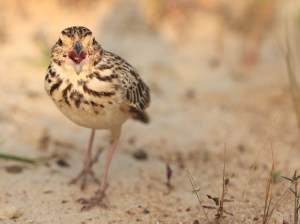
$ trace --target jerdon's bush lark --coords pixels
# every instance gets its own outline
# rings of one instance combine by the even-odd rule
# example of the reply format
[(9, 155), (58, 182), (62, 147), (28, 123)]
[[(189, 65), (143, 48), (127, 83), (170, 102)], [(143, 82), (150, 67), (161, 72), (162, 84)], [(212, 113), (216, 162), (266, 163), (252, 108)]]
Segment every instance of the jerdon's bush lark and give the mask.
[(45, 82), (45, 88), (47, 93), (61, 112), (68, 118), (78, 125), (92, 129), (92, 131), (84, 167), (78, 177), (70, 182), (73, 183), (82, 178), (83, 179), (81, 187), (83, 189), (85, 185), (87, 176), (89, 174), (97, 181), (92, 170), (92, 166), (97, 159), (91, 159), (91, 153), (94, 134), (96, 129), (107, 129), (111, 131), (110, 145), (105, 168), (101, 183), (100, 188), (92, 198), (79, 200), (83, 203), (88, 205), (83, 208), (88, 209), (97, 204), (101, 205), (104, 194), (109, 166), (120, 135), (122, 125), (127, 119), (132, 117), (145, 123), (149, 123), (149, 118), (145, 111), (150, 102), (149, 89), (132, 66), (122, 58), (114, 54), (104, 50), (96, 40), (92, 32), (88, 28), (77, 26), (63, 29), (58, 40), (52, 48), (51, 53), (51, 61), (46, 73)]

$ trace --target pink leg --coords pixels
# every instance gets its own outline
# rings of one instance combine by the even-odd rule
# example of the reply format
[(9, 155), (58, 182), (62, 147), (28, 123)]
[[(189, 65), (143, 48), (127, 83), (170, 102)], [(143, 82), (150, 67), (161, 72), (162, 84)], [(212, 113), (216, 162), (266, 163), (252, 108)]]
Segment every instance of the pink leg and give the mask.
[(108, 172), (110, 165), (113, 154), (116, 147), (116, 143), (112, 140), (111, 140), (109, 149), (108, 153), (107, 158), (105, 169), (101, 182), (101, 186), (99, 190), (97, 192), (97, 196), (98, 194), (100, 195), (104, 194), (106, 181), (108, 173)]
[(100, 154), (103, 150), (102, 148), (98, 150), (98, 151), (96, 154), (94, 159), (91, 158), (93, 141), (95, 132), (95, 131), (93, 128), (91, 135), (88, 149), (86, 157), (84, 164), (83, 170), (80, 172), (78, 176), (69, 182), (69, 184), (73, 184), (77, 182), (78, 180), (82, 179), (81, 188), (82, 191), (85, 187), (88, 175), (91, 175), (95, 182), (100, 184), (99, 180), (96, 178), (92, 169), (93, 164), (97, 162)]
[(97, 205), (103, 206), (102, 199), (103, 199), (106, 187), (106, 181), (108, 173), (108, 172), (112, 158), (114, 152), (117, 144), (118, 138), (119, 140), (120, 133), (121, 127), (120, 129), (112, 130), (111, 139), (105, 168), (104, 173), (102, 178), (101, 183), (100, 189), (96, 192), (95, 196), (89, 199), (85, 199), (81, 198), (76, 201), (82, 204), (87, 204), (80, 209), (82, 210), (88, 210)]
[[(90, 160), (91, 156), (92, 149), (93, 139), (94, 139), (95, 131), (93, 128), (92, 131), (89, 144), (87, 155), (87, 159)], [(87, 162), (86, 160), (85, 162)]]

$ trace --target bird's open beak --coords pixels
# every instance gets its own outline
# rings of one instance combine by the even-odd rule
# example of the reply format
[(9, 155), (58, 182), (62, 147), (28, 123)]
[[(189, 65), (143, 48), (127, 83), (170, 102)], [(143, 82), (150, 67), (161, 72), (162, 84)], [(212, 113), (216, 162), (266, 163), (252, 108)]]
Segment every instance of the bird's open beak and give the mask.
[(69, 51), (67, 55), (69, 60), (71, 64), (74, 68), (76, 72), (77, 75), (79, 75), (85, 62), (88, 57), (88, 52), (82, 50), (82, 46), (77, 40), (73, 47), (73, 51)]

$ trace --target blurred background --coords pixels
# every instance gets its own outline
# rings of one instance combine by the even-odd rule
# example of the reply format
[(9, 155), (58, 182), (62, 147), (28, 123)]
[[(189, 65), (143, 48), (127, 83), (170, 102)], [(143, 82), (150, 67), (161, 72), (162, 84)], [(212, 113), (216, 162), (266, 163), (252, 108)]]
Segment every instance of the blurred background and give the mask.
[[(260, 147), (275, 117), (277, 116), (275, 127), (266, 145), (267, 150), (262, 153), (263, 159), (257, 169), (263, 170), (252, 178), (263, 181), (268, 175), (268, 168), (272, 160), (270, 156), (271, 141), (276, 147), (281, 143), (277, 167), (286, 177), (295, 170), (299, 160), (298, 102), (297, 68), (299, 47), (300, 7), (297, 1), (253, 0), (117, 0), (110, 1), (97, 0), (13, 0), (0, 2), (0, 140), (6, 141), (0, 148), (0, 152), (35, 158), (55, 156), (66, 160), (71, 168), (62, 170), (56, 164), (56, 159), (50, 164), (50, 168), (40, 167), (17, 177), (2, 173), (6, 181), (1, 187), (15, 189), (9, 184), (16, 183), (26, 177), (29, 191), (32, 180), (43, 185), (45, 178), (51, 182), (53, 188), (58, 187), (49, 178), (58, 178), (64, 184), (81, 170), (91, 130), (75, 125), (60, 113), (44, 90), (44, 76), (50, 60), (50, 50), (57, 40), (61, 30), (71, 26), (84, 26), (90, 29), (104, 49), (119, 55), (133, 65), (150, 88), (152, 101), (148, 111), (152, 120), (148, 126), (131, 120), (126, 122), (109, 174), (113, 186), (122, 181), (129, 185), (142, 185), (152, 182), (165, 183), (165, 164), (171, 164), (176, 195), (187, 194), (177, 206), (185, 205), (195, 199), (189, 190), (189, 183), (183, 167), (188, 167), (203, 188), (209, 191), (220, 182), (224, 140), (227, 144), (228, 173), (235, 172), (234, 188), (239, 192)], [(95, 148), (108, 145), (109, 132), (97, 131)], [(148, 160), (142, 164), (131, 156), (139, 148), (147, 153)], [(101, 176), (105, 159), (104, 154), (95, 170)], [(80, 192), (78, 186), (72, 186), (73, 192)], [(292, 70), (288, 73), (287, 66), (291, 60)], [(62, 192), (68, 192), (68, 186), (64, 185)], [(190, 206), (197, 206), (196, 199)], [(8, 165), (2, 160), (2, 168)], [(113, 197), (120, 200), (116, 192)], [(53, 176), (53, 169), (57, 174)]]

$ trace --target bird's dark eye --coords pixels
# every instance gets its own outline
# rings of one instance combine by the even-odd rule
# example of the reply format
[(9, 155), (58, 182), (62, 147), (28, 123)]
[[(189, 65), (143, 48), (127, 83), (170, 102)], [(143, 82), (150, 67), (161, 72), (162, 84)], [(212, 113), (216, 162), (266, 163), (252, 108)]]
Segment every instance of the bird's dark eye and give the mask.
[(93, 39), (93, 45), (97, 44), (96, 43), (96, 41), (94, 37)]
[(62, 45), (62, 41), (59, 37), (58, 43), (61, 47)]

